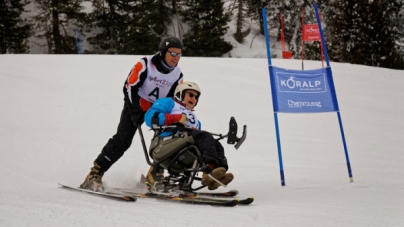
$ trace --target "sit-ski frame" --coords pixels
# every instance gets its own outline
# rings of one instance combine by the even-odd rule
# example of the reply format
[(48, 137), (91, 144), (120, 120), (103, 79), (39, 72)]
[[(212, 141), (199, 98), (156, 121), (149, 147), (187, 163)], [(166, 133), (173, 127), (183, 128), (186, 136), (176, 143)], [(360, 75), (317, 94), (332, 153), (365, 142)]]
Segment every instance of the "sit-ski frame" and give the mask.
[[(247, 135), (247, 127), (245, 124), (243, 127), (243, 134), (239, 139), (237, 136), (237, 123), (234, 117), (231, 117), (229, 124), (229, 132), (225, 135), (216, 133), (208, 132), (212, 135), (218, 137), (217, 140), (220, 140), (228, 137), (227, 142), (229, 144), (235, 144), (234, 148), (238, 149), (242, 144), (245, 140)], [(139, 124), (138, 129), (141, 141), (147, 163), (151, 166), (155, 166), (167, 160), (165, 159), (161, 159), (163, 160), (151, 162), (145, 142), (143, 132)], [(201, 166), (198, 166), (195, 161), (194, 167), (185, 170), (189, 172), (193, 172), (192, 178), (195, 178), (195, 174), (199, 171), (203, 171), (207, 166), (202, 162)], [(174, 125), (172, 126), (161, 126), (156, 130), (163, 130), (167, 129), (173, 131), (180, 127)], [(194, 179), (189, 179), (189, 188), (192, 192), (200, 189), (205, 186), (200, 187), (196, 189), (192, 189), (190, 185), (191, 185)], [(225, 186), (221, 182), (216, 179), (209, 174), (211, 178), (223, 186)], [(193, 130), (191, 129), (182, 128), (181, 130), (185, 131), (188, 130)], [(199, 158), (195, 156), (196, 160)], [(173, 158), (174, 161), (177, 158)], [(157, 129), (152, 129), (155, 130)], [(193, 146), (195, 145), (190, 145)]]
[[(229, 124), (229, 130), (228, 134), (225, 135), (216, 133), (208, 132), (211, 134), (218, 137), (217, 140), (222, 140), (220, 139), (228, 138), (227, 143), (230, 144), (235, 144), (234, 148), (238, 149), (242, 144), (245, 140), (247, 136), (247, 125), (243, 125), (243, 133), (241, 137), (239, 139), (237, 136), (237, 123), (234, 117), (231, 117)], [(142, 145), (147, 163), (151, 166), (154, 166), (161, 163), (164, 160), (157, 162), (151, 162), (149, 157), (148, 150), (146, 146), (143, 133), (141, 127), (139, 124), (138, 129)], [(174, 129), (179, 127), (174, 125), (172, 126), (160, 126), (159, 130), (160, 129)], [(193, 129), (189, 129), (187, 130), (191, 130)]]

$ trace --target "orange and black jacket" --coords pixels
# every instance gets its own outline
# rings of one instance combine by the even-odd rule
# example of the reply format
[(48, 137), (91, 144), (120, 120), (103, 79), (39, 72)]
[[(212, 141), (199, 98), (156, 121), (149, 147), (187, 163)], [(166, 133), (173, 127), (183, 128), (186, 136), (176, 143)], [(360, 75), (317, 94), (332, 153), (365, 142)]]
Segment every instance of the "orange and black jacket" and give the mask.
[[(146, 81), (146, 79), (153, 75), (149, 75), (149, 71), (148, 67), (154, 67), (159, 72), (163, 74), (168, 74), (172, 72), (166, 69), (161, 62), (161, 58), (159, 52), (156, 55), (143, 57), (139, 62), (137, 62), (130, 72), (127, 78), (123, 87), (125, 106), (129, 108), (131, 116), (142, 114), (142, 115), (152, 106), (152, 102), (140, 97), (139, 94), (139, 89), (143, 86)], [(178, 79), (173, 79), (176, 81), (172, 84), (168, 94), (164, 97), (173, 97), (176, 86), (183, 81), (183, 75), (180, 70), (178, 74)], [(152, 62), (148, 62), (150, 58)]]

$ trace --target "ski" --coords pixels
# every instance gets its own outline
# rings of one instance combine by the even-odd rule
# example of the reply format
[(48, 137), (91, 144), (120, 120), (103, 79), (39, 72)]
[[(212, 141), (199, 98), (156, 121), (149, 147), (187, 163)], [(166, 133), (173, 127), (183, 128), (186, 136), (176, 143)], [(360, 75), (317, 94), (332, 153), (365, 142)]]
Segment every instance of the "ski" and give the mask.
[[(253, 203), (254, 199), (254, 197), (247, 197), (249, 198), (242, 199), (238, 198), (234, 198), (233, 200), (237, 200), (238, 204), (241, 205), (248, 205), (252, 203)], [(187, 196), (190, 198), (197, 198), (206, 200), (217, 201), (225, 201), (227, 200), (215, 197), (207, 197), (191, 196)]]
[(154, 198), (152, 199), (171, 201), (175, 202), (192, 204), (207, 205), (218, 206), (233, 207), (239, 204), (239, 200), (237, 199), (226, 200), (222, 199), (207, 198), (203, 198), (195, 196), (185, 196), (181, 195), (175, 196), (171, 195), (167, 195), (148, 193), (133, 193), (132, 191), (131, 195), (135, 197), (146, 198)]
[[(211, 199), (220, 198), (229, 198), (237, 196), (240, 193), (236, 190), (229, 190), (231, 191), (223, 192), (194, 192), (194, 195), (199, 197)], [(249, 197), (245, 199), (243, 199), (235, 198), (238, 200), (238, 204), (244, 205), (248, 205), (254, 202), (254, 197)]]
[(74, 187), (58, 183), (63, 188), (79, 191), (89, 193), (100, 196), (116, 199), (127, 201), (131, 201), (133, 202), (137, 200), (137, 197), (127, 194), (123, 192), (108, 192), (110, 191), (98, 192), (80, 188), (78, 187)]
[(248, 205), (254, 202), (254, 197), (248, 197), (250, 198), (243, 199), (238, 201), (238, 204), (243, 205)]
[[(221, 197), (228, 198), (237, 196), (239, 193), (239, 191), (237, 190), (228, 190), (230, 191), (222, 192), (194, 192), (186, 193), (184, 194), (198, 196), (217, 197)], [(112, 187), (108, 187), (108, 189), (116, 191), (121, 191), (127, 193), (138, 193), (135, 191), (131, 188), (122, 188)]]
[(195, 195), (200, 196), (218, 197), (233, 197), (239, 194), (240, 193), (236, 190), (229, 190), (231, 191), (223, 192), (193, 192)]
[(232, 190), (224, 192), (196, 192), (181, 194), (171, 194), (169, 193), (165, 194), (163, 193), (161, 194), (144, 191), (129, 189), (109, 187), (105, 188), (103, 192), (97, 192), (70, 186), (59, 184), (60, 186), (71, 189), (77, 190), (94, 194), (107, 197), (119, 199), (123, 199), (127, 201), (136, 201), (137, 198), (151, 198), (182, 203), (194, 204), (198, 204), (218, 206), (225, 206), (230, 207), (238, 205), (249, 205), (254, 201), (254, 197), (249, 197), (244, 199), (236, 198), (234, 197), (240, 193), (236, 190)]
[(238, 194), (238, 190), (233, 190), (226, 192), (205, 192), (195, 193), (195, 192), (188, 194), (178, 194), (172, 195), (168, 193), (166, 194), (161, 194), (149, 192), (137, 192), (129, 189), (129, 190), (114, 188), (113, 190), (121, 191), (121, 192), (129, 194), (136, 197), (147, 198), (151, 198), (171, 200), (179, 201), (187, 203), (194, 203), (214, 205), (230, 206), (234, 206), (238, 204), (243, 205), (249, 205), (254, 201), (254, 197), (250, 197), (243, 199), (237, 198), (233, 198)]

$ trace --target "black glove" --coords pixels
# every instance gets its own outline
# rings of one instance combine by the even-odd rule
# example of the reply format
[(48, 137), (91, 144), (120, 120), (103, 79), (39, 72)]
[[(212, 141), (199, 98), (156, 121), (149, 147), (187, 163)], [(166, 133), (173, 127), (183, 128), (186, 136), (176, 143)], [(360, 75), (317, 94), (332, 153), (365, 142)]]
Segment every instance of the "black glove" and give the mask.
[(220, 167), (224, 167), (226, 170), (227, 171), (229, 167), (228, 166), (227, 160), (224, 156), (224, 158), (219, 158), (219, 165)]
[(130, 107), (130, 111), (131, 119), (132, 123), (136, 126), (140, 123), (143, 122), (144, 114), (143, 110), (139, 107)]

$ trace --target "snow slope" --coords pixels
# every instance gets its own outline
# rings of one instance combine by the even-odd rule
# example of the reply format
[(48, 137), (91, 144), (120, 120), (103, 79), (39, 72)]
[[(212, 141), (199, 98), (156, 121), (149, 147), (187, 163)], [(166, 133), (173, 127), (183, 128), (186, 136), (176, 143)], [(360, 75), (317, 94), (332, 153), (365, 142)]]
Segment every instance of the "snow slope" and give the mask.
[[(266, 58), (204, 58), (182, 57), (180, 65), (187, 79), (199, 83), (203, 93), (196, 111), (206, 131), (226, 133), (230, 116), (234, 116), (239, 125), (248, 124), (248, 138), (238, 151), (229, 145), (225, 145), (231, 171), (236, 178), (226, 189), (238, 189), (242, 196), (255, 196), (256, 200), (251, 206), (228, 208), (179, 204), (140, 198), (136, 203), (122, 202), (62, 189), (58, 186), (58, 182), (78, 186), (84, 179), (97, 155), (116, 129), (123, 104), (122, 84), (131, 67), (142, 56), (52, 55), (0, 55), (0, 180), (0, 227), (29, 226), (173, 226), (272, 226), (293, 227), (297, 226), (358, 227), (399, 227), (404, 223), (404, 157), (403, 148), (404, 108), (401, 104), (404, 84), (403, 71), (347, 64), (331, 63), (352, 167), (354, 183), (349, 182), (336, 113), (299, 115), (293, 114), (278, 114), (285, 172), (286, 186), (281, 187), (267, 64)], [(131, 148), (104, 176), (106, 186), (135, 187), (140, 175), (148, 170), (137, 134)], [(300, 69), (301, 61), (275, 59), (272, 64), (282, 67)], [(321, 62), (305, 61), (305, 69), (321, 67)], [(148, 142), (152, 133), (144, 126), (144, 131)]]

